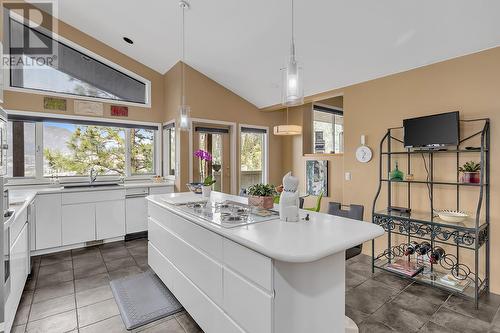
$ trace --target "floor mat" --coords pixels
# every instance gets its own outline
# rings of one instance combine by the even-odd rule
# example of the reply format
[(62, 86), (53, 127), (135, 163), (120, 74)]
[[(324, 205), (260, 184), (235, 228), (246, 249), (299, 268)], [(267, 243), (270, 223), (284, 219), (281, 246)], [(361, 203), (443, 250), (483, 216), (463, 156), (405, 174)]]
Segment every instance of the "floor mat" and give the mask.
[(116, 280), (110, 282), (111, 288), (115, 299), (118, 305), (122, 318), (127, 329), (130, 330), (142, 326), (180, 311), (183, 309), (181, 304), (155, 274), (151, 270), (146, 272)]

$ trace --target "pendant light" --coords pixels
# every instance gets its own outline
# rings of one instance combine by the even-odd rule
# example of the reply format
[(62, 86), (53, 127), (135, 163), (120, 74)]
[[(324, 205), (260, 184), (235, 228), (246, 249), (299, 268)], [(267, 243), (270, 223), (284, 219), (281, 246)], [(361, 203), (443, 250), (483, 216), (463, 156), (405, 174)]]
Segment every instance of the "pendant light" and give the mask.
[(304, 98), (302, 79), (302, 70), (296, 59), (294, 33), (294, 0), (291, 0), (291, 33), (290, 54), (288, 58), (286, 67), (282, 69), (282, 104), (285, 106), (294, 106), (303, 104)]
[(180, 130), (187, 131), (190, 129), (190, 118), (191, 110), (190, 106), (186, 104), (185, 93), (185, 11), (189, 8), (189, 4), (185, 1), (179, 1), (179, 7), (181, 8), (182, 12), (181, 40), (181, 97), (179, 109), (179, 126)]
[(298, 125), (290, 125), (288, 122), (288, 106), (286, 112), (287, 117), (287, 121), (286, 125), (280, 125), (274, 126), (274, 135), (285, 136), (300, 135), (302, 132), (302, 127)]

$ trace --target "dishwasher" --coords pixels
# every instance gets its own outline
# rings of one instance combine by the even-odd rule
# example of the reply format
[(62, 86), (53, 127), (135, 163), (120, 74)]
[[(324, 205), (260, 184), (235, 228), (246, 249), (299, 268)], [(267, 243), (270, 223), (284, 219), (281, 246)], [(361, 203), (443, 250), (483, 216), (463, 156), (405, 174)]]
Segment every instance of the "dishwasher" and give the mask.
[(149, 196), (149, 188), (128, 188), (126, 191), (126, 204), (125, 202), (126, 210), (125, 214), (126, 220), (126, 233), (125, 240), (128, 240), (147, 237), (147, 223), (148, 217), (146, 196)]

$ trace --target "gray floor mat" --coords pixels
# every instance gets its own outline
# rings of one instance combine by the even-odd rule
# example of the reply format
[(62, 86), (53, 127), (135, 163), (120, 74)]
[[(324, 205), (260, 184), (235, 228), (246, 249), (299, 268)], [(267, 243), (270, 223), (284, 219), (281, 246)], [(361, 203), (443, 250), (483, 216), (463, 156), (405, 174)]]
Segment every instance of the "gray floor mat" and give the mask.
[(131, 330), (180, 311), (183, 309), (181, 304), (155, 274), (151, 270), (140, 274), (131, 276), (109, 282), (115, 299), (118, 305), (122, 318), (127, 329)]

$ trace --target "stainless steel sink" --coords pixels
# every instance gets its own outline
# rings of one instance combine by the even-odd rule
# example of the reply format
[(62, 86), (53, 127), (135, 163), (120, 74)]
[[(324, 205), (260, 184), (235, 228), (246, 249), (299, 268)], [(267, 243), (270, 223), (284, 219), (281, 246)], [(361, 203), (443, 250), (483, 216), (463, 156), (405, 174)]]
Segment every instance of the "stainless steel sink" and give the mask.
[(85, 188), (106, 187), (111, 187), (120, 186), (120, 183), (114, 182), (96, 182), (94, 183), (85, 183), (67, 184), (63, 185), (63, 188), (67, 189), (76, 188)]

